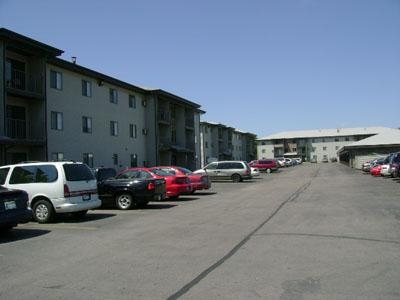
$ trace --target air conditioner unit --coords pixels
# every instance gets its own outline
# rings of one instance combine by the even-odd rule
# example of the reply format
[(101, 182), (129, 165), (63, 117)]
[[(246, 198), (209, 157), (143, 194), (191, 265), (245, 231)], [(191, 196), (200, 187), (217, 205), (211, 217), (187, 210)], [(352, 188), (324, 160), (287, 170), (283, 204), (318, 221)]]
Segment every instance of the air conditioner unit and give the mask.
[(143, 128), (142, 131), (143, 135), (147, 135), (148, 134), (148, 130), (145, 128)]

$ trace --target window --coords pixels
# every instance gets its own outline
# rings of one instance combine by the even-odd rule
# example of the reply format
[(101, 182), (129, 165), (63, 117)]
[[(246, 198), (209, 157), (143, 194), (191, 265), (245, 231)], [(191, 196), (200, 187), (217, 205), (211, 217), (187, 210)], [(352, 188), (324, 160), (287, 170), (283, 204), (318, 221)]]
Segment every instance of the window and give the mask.
[(63, 167), (67, 182), (68, 181), (85, 181), (94, 180), (95, 178), (93, 173), (85, 164), (77, 163), (66, 163), (68, 164), (63, 164)]
[(82, 119), (82, 131), (85, 133), (92, 133), (92, 119), (91, 117), (83, 116)]
[(345, 137), (345, 141), (349, 141), (349, 137)]
[(130, 124), (129, 126), (130, 138), (137, 138), (137, 126), (133, 124)]
[(335, 142), (339, 142), (339, 138), (337, 136), (334, 140)]
[(113, 163), (114, 165), (118, 165), (118, 154), (115, 154), (114, 152), (112, 159), (113, 157)]
[(137, 109), (136, 108), (136, 97), (133, 95), (129, 95), (129, 108)]
[(63, 114), (60, 112), (56, 112), (52, 111), (51, 114), (51, 129), (56, 130), (63, 130)]
[(116, 121), (110, 121), (110, 132), (111, 136), (118, 136), (118, 122)]
[(55, 161), (63, 161), (64, 159), (64, 154), (61, 152), (54, 152), (50, 155), (52, 156), (52, 160)]
[(58, 90), (62, 90), (62, 73), (52, 70), (50, 72), (50, 87)]
[(208, 142), (205, 142), (205, 148), (208, 148)]
[(1, 168), (0, 171), (0, 185), (3, 185), (5, 183), (8, 173), (10, 169), (11, 168)]
[(82, 95), (87, 97), (91, 97), (92, 95), (92, 88), (91, 83), (90, 81), (82, 80)]
[(262, 152), (263, 154), (267, 152), (266, 151), (265, 149), (262, 149)]
[(15, 167), (11, 175), (10, 180), (10, 184), (22, 184), (35, 183), (42, 182), (40, 183), (52, 182), (56, 181), (58, 177), (58, 173), (56, 168), (52, 165), (40, 165), (36, 166), (29, 166)]
[(137, 167), (138, 165), (138, 158), (137, 154), (131, 154), (130, 157), (130, 167)]
[(323, 149), (323, 151), (326, 151), (327, 149), (328, 148), (324, 146)]
[(83, 163), (84, 163), (90, 167), (93, 168), (94, 164), (93, 163), (93, 153), (83, 153)]
[(110, 102), (113, 103), (117, 104), (118, 102), (118, 91), (116, 89), (110, 88), (109, 92), (110, 98)]

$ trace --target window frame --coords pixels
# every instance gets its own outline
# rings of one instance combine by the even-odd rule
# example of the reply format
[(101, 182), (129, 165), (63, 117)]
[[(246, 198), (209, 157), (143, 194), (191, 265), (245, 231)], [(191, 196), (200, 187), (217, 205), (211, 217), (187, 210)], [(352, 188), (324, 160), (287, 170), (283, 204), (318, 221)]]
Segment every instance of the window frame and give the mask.
[(84, 79), (82, 79), (82, 96), (91, 98), (92, 96), (92, 82)]
[(87, 116), (82, 116), (82, 131), (83, 133), (87, 133), (91, 134), (92, 132), (92, 127), (93, 121), (92, 123), (92, 118)]
[(110, 121), (110, 135), (113, 136), (118, 136), (118, 121)]
[(109, 91), (109, 97), (110, 103), (118, 104), (118, 90), (114, 88), (110, 88)]
[(89, 153), (83, 153), (82, 155), (83, 163), (84, 163), (90, 167), (91, 168), (95, 167), (94, 166), (94, 155), (95, 154), (87, 152)]
[(131, 94), (129, 96), (128, 104), (129, 108), (136, 109), (137, 107), (137, 105), (136, 96)]
[(55, 111), (51, 111), (50, 118), (50, 126), (51, 130), (63, 131), (64, 129), (64, 124), (63, 126), (64, 121), (63, 114), (62, 112)]
[(54, 70), (50, 70), (50, 88), (52, 88), (58, 90), (62, 90), (63, 88), (63, 75), (61, 72)]

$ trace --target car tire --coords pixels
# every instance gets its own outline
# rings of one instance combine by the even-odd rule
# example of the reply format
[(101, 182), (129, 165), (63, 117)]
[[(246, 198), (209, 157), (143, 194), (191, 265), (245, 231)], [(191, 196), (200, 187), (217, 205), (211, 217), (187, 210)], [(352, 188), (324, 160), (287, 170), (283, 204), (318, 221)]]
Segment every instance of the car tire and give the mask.
[(116, 196), (115, 201), (116, 199), (116, 205), (118, 209), (124, 210), (128, 210), (132, 208), (134, 204), (133, 198), (132, 195), (131, 195), (127, 193), (123, 193)]
[(238, 183), (236, 182), (240, 182), (242, 181), (242, 177), (238, 174), (233, 174), (231, 177), (231, 179), (232, 181)]
[(34, 204), (33, 209), (33, 218), (39, 223), (46, 223), (50, 222), (53, 218), (55, 214), (52, 204), (49, 201), (45, 200), (39, 200)]

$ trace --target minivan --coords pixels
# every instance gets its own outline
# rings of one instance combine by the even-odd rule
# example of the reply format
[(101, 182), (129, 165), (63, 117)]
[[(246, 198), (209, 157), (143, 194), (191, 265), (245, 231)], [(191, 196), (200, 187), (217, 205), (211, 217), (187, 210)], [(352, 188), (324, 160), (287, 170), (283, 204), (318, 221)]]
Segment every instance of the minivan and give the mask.
[(398, 153), (390, 153), (385, 159), (381, 169), (381, 175), (384, 176), (389, 176), (393, 177), (395, 175), (393, 174), (396, 170), (396, 168), (398, 168), (400, 164), (400, 152), (396, 152)]
[(2, 166), (0, 168), (0, 184), (8, 188), (24, 190), (28, 193), (29, 200), (28, 205), (32, 209), (33, 217), (37, 222), (42, 223), (50, 222), (57, 213), (71, 213), (77, 217), (81, 217), (85, 215), (89, 209), (93, 209), (101, 206), (101, 201), (98, 197), (96, 181), (93, 173), (87, 165), (82, 163), (62, 161), (64, 162), (31, 162)]
[(245, 179), (251, 179), (252, 177), (251, 173), (251, 169), (247, 162), (243, 161), (216, 161), (218, 162), (213, 162), (207, 165), (203, 168), (194, 172), (197, 173), (206, 172), (211, 180), (231, 180), (234, 182), (241, 182)]

